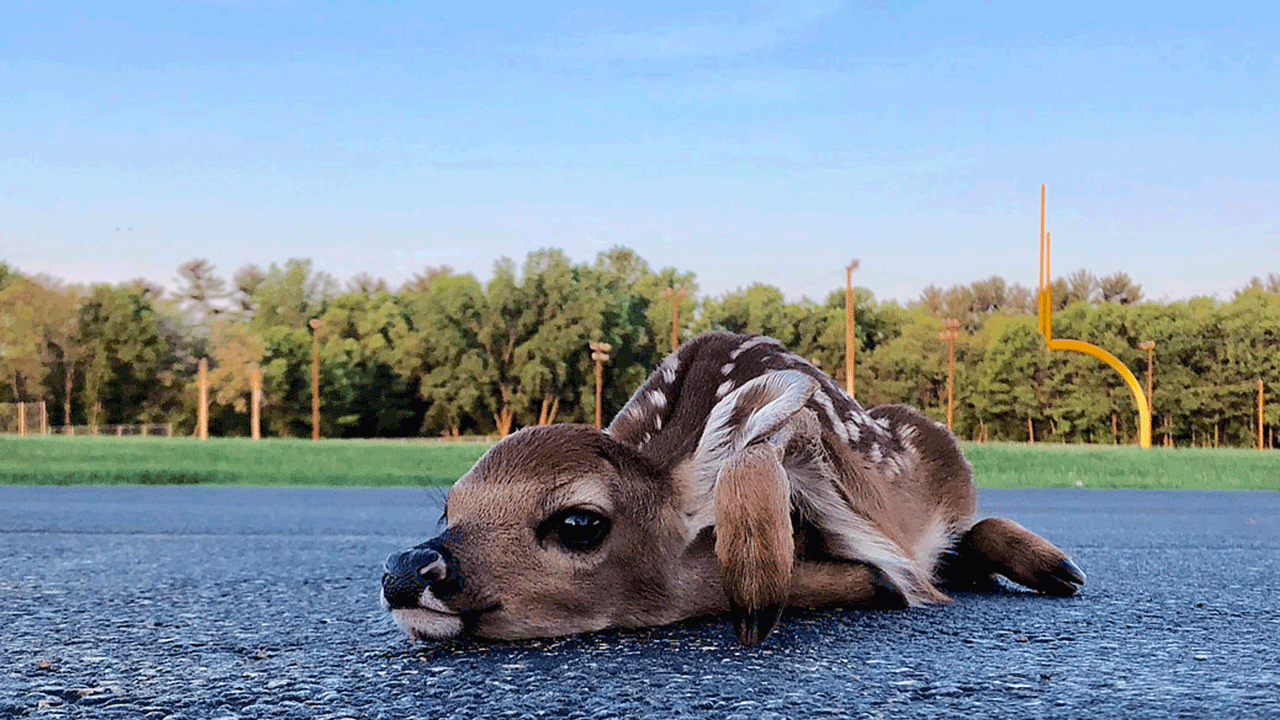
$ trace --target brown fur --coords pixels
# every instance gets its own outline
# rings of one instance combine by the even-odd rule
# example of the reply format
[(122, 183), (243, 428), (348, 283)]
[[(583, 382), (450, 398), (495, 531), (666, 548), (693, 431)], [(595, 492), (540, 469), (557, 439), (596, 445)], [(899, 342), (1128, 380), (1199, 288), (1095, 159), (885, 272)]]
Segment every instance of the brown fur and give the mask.
[[(720, 333), (694, 338), (655, 371), (605, 432), (575, 424), (524, 429), (496, 444), (452, 489), (447, 504), (447, 531), (428, 543), (417, 578), (403, 569), (409, 554), (389, 559), (384, 601), (405, 631), (427, 638), (467, 633), (498, 639), (559, 635), (609, 627), (655, 625), (729, 609), (741, 642), (758, 643), (770, 632), (783, 606), (898, 607), (946, 602), (936, 582), (975, 586), (994, 573), (1048, 594), (1073, 594), (1084, 577), (1057, 547), (1009, 520), (974, 521), (975, 493), (969, 466), (949, 431), (904, 405), (863, 409), (820, 371), (767, 338)], [(583, 526), (608, 529), (587, 544), (574, 544)]]
[(776, 449), (764, 444), (747, 447), (741, 455), (729, 461), (719, 474), (715, 491), (716, 525), (716, 554), (724, 587), (731, 601), (744, 607), (757, 608), (786, 603), (790, 589), (795, 547), (790, 517), (789, 486)]

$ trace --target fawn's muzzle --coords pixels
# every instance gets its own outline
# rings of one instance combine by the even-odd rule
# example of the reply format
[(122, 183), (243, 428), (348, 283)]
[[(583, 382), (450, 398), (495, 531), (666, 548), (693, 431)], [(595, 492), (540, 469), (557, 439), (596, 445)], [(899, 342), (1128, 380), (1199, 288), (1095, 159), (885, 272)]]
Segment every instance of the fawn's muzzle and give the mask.
[(457, 566), (450, 553), (435, 539), (407, 550), (389, 555), (385, 562), (382, 582), (384, 598), (391, 609), (413, 608), (420, 607), (420, 600), (424, 591), (429, 590), (437, 599), (456, 594), (461, 591), (461, 579)]

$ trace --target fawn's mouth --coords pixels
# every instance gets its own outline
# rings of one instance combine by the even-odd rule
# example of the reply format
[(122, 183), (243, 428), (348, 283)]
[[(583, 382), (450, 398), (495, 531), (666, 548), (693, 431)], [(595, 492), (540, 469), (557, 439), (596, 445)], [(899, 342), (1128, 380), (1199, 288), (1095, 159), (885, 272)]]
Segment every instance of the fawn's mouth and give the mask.
[(465, 634), (476, 625), (482, 616), (500, 609), (500, 603), (477, 611), (455, 612), (425, 607), (403, 608), (392, 609), (391, 614), (394, 621), (405, 633), (420, 640), (441, 639), (450, 638)]

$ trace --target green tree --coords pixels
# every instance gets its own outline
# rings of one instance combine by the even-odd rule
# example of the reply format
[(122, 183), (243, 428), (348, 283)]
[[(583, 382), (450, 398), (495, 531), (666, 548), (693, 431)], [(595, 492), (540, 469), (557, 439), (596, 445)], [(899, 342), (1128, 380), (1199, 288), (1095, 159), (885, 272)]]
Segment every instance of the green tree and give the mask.
[(1142, 290), (1141, 285), (1136, 283), (1127, 273), (1117, 272), (1099, 279), (1097, 287), (1100, 299), (1104, 302), (1126, 305), (1138, 303), (1142, 298)]
[(13, 401), (30, 401), (38, 399), (42, 394), (42, 387), (48, 374), (47, 318), (42, 308), (49, 303), (50, 292), (39, 284), (20, 274), (7, 272), (0, 284), (0, 378)]
[(134, 284), (122, 286), (94, 285), (80, 307), (78, 342), (85, 351), (83, 396), (90, 424), (144, 422), (155, 419), (149, 399), (154, 395), (156, 373), (160, 370), (160, 360), (168, 347), (159, 332), (159, 322), (152, 289)]
[[(617, 246), (598, 253), (591, 267), (584, 269), (582, 280), (584, 295), (598, 300), (599, 321), (586, 340), (606, 342), (611, 345), (610, 359), (603, 367), (602, 405), (605, 424), (619, 410), (670, 350), (670, 304), (666, 305), (663, 340), (649, 318), (662, 315), (654, 306), (663, 299), (662, 292), (672, 280), (670, 272), (665, 276), (655, 273), (646, 261), (629, 248)], [(585, 377), (578, 390), (578, 407), (582, 409), (581, 422), (594, 422), (594, 368), (585, 345), (580, 348)], [(685, 309), (691, 305), (686, 299)], [(692, 283), (692, 277), (683, 280)]]
[(46, 279), (41, 282), (48, 291), (41, 309), (45, 319), (46, 341), (51, 352), (49, 374), (58, 381), (51, 384), (51, 396), (61, 395), (61, 425), (73, 425), (73, 400), (78, 368), (84, 358), (85, 350), (80, 341), (79, 329), (79, 311), (84, 289), (78, 286), (67, 286), (53, 279)]
[(914, 311), (901, 329), (901, 333), (876, 348), (867, 361), (866, 372), (862, 373), (858, 382), (858, 397), (867, 405), (902, 402), (913, 405), (935, 419), (945, 421), (945, 394), (947, 371), (947, 345), (939, 336), (940, 326), (937, 319), (921, 311)]
[(1045, 412), (1046, 400), (1043, 389), (1049, 375), (1049, 358), (1043, 339), (1037, 331), (1035, 318), (1025, 316), (1002, 317), (997, 321), (1004, 327), (988, 347), (977, 380), (980, 393), (975, 397), (974, 408), (980, 422), (991, 428), (992, 437), (1026, 440), (1028, 421), (1042, 432), (1045, 428)]
[[(477, 338), (489, 361), (490, 403), (498, 433), (503, 436), (511, 431), (516, 420), (528, 422), (545, 419), (558, 398), (579, 394), (574, 390), (582, 385), (587, 341), (600, 325), (600, 308), (598, 299), (583, 296), (580, 268), (574, 268), (559, 250), (543, 250), (530, 253), (519, 276), (513, 262), (504, 258), (495, 265), (494, 276), (487, 288), (487, 301)], [(536, 416), (532, 411), (533, 406), (541, 409)]]
[[(266, 346), (261, 337), (246, 323), (228, 316), (214, 319), (209, 329), (208, 348), (210, 359), (209, 383), (211, 391), (210, 425), (217, 435), (239, 436), (248, 434), (248, 423), (245, 417), (248, 413), (251, 389), (250, 366), (261, 366)], [(271, 398), (264, 393), (262, 399), (264, 406), (270, 406)]]
[(247, 297), (241, 299), (241, 305), (252, 307), (252, 325), (259, 330), (276, 327), (306, 328), (309, 320), (322, 316), (329, 301), (338, 295), (338, 282), (326, 273), (313, 271), (311, 260), (290, 259), (281, 266), (274, 264), (260, 276), (252, 266), (241, 270), (237, 277), (237, 284), (248, 291)]
[(357, 290), (337, 298), (331, 303), (322, 319), (323, 324), (321, 353), (323, 413), (334, 434), (353, 437), (375, 437), (400, 436), (417, 431), (422, 413), (422, 404), (416, 397), (416, 384), (410, 376), (397, 371), (400, 354), (399, 344), (408, 340), (408, 320), (401, 302), (388, 292)]
[(489, 430), (492, 426), (484, 420), (482, 397), (490, 382), (490, 365), (478, 338), (486, 304), (483, 287), (473, 275), (456, 275), (447, 266), (429, 270), (402, 289), (400, 294), (405, 305), (407, 322), (402, 331), (405, 336), (395, 339), (396, 354), (395, 367), (401, 377), (416, 378), (419, 397), (426, 403), (421, 432), (457, 437), (464, 430)]
[[(1059, 440), (1070, 442), (1101, 442), (1110, 440), (1110, 423), (1113, 413), (1124, 418), (1136, 412), (1131, 392), (1118, 372), (1095, 358), (1080, 353), (1059, 351), (1051, 354), (1050, 380), (1044, 390), (1050, 400), (1046, 412), (1052, 434)], [(1141, 352), (1130, 338), (1135, 334), (1130, 326), (1128, 310), (1114, 305), (1095, 306), (1088, 303), (1075, 303), (1056, 316), (1055, 335), (1091, 343), (1113, 354), (1132, 370), (1137, 366)]]
[(225, 280), (217, 276), (214, 265), (205, 259), (194, 259), (182, 264), (178, 269), (179, 285), (176, 294), (182, 309), (189, 313), (189, 321), (194, 325), (207, 330), (216, 317), (226, 311), (222, 304), (229, 295)]

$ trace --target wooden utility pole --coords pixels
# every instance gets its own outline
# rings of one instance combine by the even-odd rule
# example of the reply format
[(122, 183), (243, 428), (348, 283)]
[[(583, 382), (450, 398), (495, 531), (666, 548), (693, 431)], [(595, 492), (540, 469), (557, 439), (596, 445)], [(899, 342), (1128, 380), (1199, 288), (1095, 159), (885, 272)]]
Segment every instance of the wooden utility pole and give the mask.
[(853, 271), (857, 270), (860, 264), (859, 259), (853, 259), (846, 267), (846, 380), (846, 390), (851, 397), (855, 396), (856, 383), (855, 374), (855, 354), (856, 350), (855, 313), (853, 293), (852, 276)]
[(611, 349), (611, 344), (593, 341), (588, 343), (591, 351), (591, 357), (594, 362), (596, 390), (595, 395), (595, 428), (602, 428), (602, 389), (603, 385), (602, 374), (603, 363), (609, 360), (608, 353)]
[(1258, 442), (1258, 450), (1264, 450), (1264, 382), (1260, 377), (1257, 381), (1257, 410), (1258, 422), (1257, 426)]
[(255, 440), (260, 439), (260, 415), (262, 392), (262, 379), (261, 366), (252, 363), (248, 368), (250, 384), (250, 406), (251, 438)]
[(1139, 348), (1146, 350), (1148, 358), (1147, 369), (1147, 401), (1149, 413), (1153, 413), (1153, 350), (1155, 346), (1155, 342), (1151, 340), (1140, 342)]
[(208, 416), (209, 396), (208, 363), (207, 358), (200, 358), (198, 366), (198, 381), (199, 385), (197, 431), (198, 437), (202, 440), (208, 440)]
[(686, 297), (686, 291), (682, 288), (666, 287), (662, 293), (662, 297), (667, 298), (671, 298), (673, 302), (672, 311), (672, 353), (678, 349), (679, 339), (679, 308), (681, 300)]
[(948, 368), (947, 391), (947, 426), (949, 430), (953, 430), (954, 398), (955, 348), (955, 342), (959, 335), (959, 320), (955, 318), (947, 318), (941, 321), (943, 329), (939, 337), (948, 343)]
[(319, 332), (325, 323), (319, 319), (313, 319), (308, 322), (313, 332), (312, 357), (312, 440), (320, 440), (320, 407), (319, 384)]

